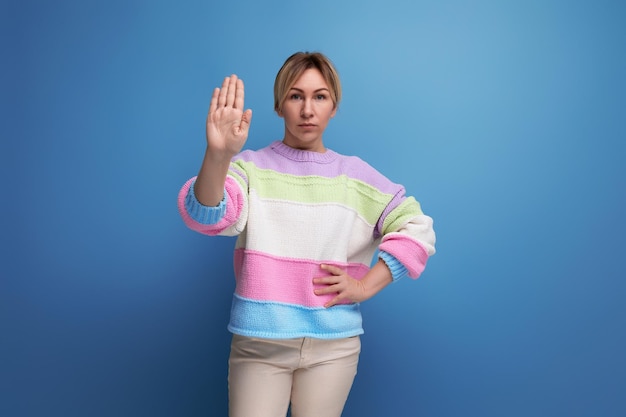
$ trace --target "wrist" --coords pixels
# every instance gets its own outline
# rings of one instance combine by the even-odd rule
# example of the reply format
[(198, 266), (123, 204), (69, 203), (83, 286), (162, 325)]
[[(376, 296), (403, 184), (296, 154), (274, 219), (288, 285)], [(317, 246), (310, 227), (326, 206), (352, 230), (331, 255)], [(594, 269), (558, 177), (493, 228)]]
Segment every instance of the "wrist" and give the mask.
[(223, 149), (215, 149), (208, 146), (205, 151), (204, 161), (209, 162), (214, 165), (223, 166), (228, 166), (233, 158), (236, 154)]

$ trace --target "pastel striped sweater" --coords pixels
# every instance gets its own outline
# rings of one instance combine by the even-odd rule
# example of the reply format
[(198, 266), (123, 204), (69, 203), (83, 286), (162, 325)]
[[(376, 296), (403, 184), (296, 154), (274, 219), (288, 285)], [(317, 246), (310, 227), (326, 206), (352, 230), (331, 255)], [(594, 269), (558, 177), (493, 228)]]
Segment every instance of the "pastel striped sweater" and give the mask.
[(333, 295), (318, 296), (314, 294), (313, 278), (327, 275), (320, 267), (321, 262), (345, 269), (354, 278), (361, 279), (368, 271), (376, 250), (390, 269), (395, 281), (405, 275), (416, 279), (423, 270), (430, 255), (434, 254), (435, 235), (432, 226), (432, 219), (422, 213), (419, 203), (412, 197), (407, 197), (403, 187), (390, 181), (358, 157), (344, 156), (328, 149), (323, 153), (297, 150), (277, 141), (258, 151), (245, 150), (233, 158), (226, 181), (223, 202), (217, 207), (206, 207), (198, 202), (193, 191), (195, 177), (186, 182), (179, 193), (178, 206), (185, 224), (193, 230), (208, 235), (238, 236), (235, 246), (234, 259), (236, 284), (228, 330), (244, 336), (267, 338), (285, 338), (310, 337), (328, 339), (354, 336), (363, 333), (361, 313), (358, 304), (345, 304), (323, 308)]

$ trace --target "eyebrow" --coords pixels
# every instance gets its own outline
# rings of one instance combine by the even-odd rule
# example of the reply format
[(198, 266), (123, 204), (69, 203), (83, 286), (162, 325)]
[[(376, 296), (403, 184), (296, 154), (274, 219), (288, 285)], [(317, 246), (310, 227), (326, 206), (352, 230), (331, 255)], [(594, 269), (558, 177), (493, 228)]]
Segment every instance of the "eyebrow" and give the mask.
[[(330, 90), (329, 89), (324, 87), (325, 88), (321, 88), (313, 91), (315, 92), (313, 93), (322, 92), (320, 91), (325, 91), (330, 92)], [(304, 90), (295, 87), (291, 87), (290, 90), (295, 90), (299, 92), (304, 92)]]

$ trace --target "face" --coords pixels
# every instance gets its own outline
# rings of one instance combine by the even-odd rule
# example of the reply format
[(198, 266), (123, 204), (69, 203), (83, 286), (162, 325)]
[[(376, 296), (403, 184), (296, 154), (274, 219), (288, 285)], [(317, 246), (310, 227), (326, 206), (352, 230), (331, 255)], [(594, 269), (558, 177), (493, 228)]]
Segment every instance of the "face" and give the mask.
[(336, 114), (336, 108), (332, 100), (330, 91), (327, 84), (319, 70), (313, 68), (305, 70), (289, 91), (278, 115), (284, 119), (285, 127), (285, 136), (283, 142), (292, 148), (321, 152), (325, 151), (322, 139), (323, 133), (329, 121)]

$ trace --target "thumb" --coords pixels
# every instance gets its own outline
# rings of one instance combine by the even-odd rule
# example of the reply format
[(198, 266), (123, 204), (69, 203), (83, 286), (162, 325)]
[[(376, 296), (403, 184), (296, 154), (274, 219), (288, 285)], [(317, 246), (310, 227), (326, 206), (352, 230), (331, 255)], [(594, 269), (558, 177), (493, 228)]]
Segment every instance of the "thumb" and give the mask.
[(252, 117), (252, 110), (248, 108), (242, 115), (240, 126), (241, 131), (247, 132), (249, 129)]

